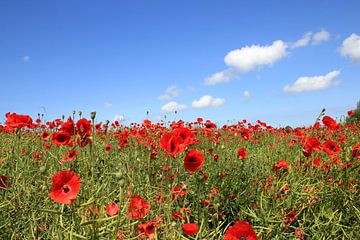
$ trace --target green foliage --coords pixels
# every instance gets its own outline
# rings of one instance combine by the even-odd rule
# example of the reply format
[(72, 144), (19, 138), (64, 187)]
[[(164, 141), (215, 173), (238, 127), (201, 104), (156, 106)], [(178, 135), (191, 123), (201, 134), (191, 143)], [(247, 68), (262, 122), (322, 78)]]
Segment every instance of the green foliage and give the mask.
[(354, 111), (354, 115), (352, 116), (347, 116), (346, 119), (346, 123), (357, 124), (355, 123), (360, 122), (360, 100), (359, 102), (358, 100), (356, 109), (352, 110)]
[[(0, 190), (0, 239), (117, 239), (119, 229), (124, 233), (126, 239), (138, 239), (138, 224), (162, 219), (156, 234), (156, 239), (200, 239), (217, 240), (222, 239), (227, 228), (238, 220), (248, 221), (253, 227), (260, 239), (296, 239), (295, 231), (299, 229), (306, 239), (360, 239), (360, 206), (359, 175), (360, 161), (351, 155), (351, 147), (360, 140), (360, 129), (347, 129), (343, 127), (335, 133), (324, 128), (316, 129), (297, 129), (305, 135), (301, 138), (291, 129), (251, 129), (251, 139), (241, 137), (241, 130), (216, 130), (208, 137), (206, 131), (199, 130), (196, 136), (200, 141), (187, 149), (201, 149), (206, 159), (202, 169), (208, 178), (206, 181), (200, 172), (189, 175), (183, 164), (186, 151), (173, 157), (159, 147), (155, 157), (150, 158), (153, 148), (144, 145), (138, 140), (151, 138), (159, 144), (159, 130), (153, 131), (146, 129), (148, 135), (130, 137), (127, 145), (121, 148), (112, 131), (93, 135), (92, 145), (81, 148), (77, 147), (79, 154), (74, 162), (59, 163), (69, 148), (65, 146), (54, 147), (45, 151), (44, 144), (52, 144), (42, 140), (40, 132), (28, 134), (24, 131), (17, 134), (0, 133), (0, 146), (1, 154), (0, 175), (6, 175), (11, 183), (10, 188)], [(52, 175), (62, 169), (74, 170), (80, 176), (81, 186), (79, 194), (72, 205), (64, 205), (53, 202), (48, 195), (51, 189)], [(342, 150), (338, 156), (342, 160), (342, 164), (335, 163), (334, 159), (323, 152), (314, 152), (307, 159), (302, 152), (304, 137), (317, 137), (323, 142), (325, 138), (336, 140), (343, 135), (347, 137), (347, 141), (339, 144)], [(149, 214), (142, 219), (134, 220), (128, 218), (129, 199), (132, 194), (138, 194), (152, 205)], [(181, 230), (182, 223), (197, 223), (201, 228), (195, 237), (186, 237)], [(105, 212), (106, 205), (117, 200), (120, 210), (116, 216), (110, 217)], [(275, 171), (273, 167), (282, 158), (292, 165), (288, 170)], [(173, 186), (179, 186), (189, 193), (172, 201)], [(240, 147), (246, 149), (247, 156), (243, 161), (237, 157), (237, 151)], [(313, 166), (312, 159), (319, 156), (323, 162), (321, 167)], [(183, 213), (184, 219), (176, 219), (171, 215), (175, 211)], [(33, 157), (36, 152), (42, 152), (41, 160)], [(109, 152), (105, 151), (105, 146), (108, 142), (112, 146)], [(212, 188), (218, 188), (216, 195), (210, 195)], [(212, 153), (218, 154), (218, 161), (214, 160)], [(212, 139), (219, 133), (218, 143)], [(324, 170), (324, 164), (329, 164), (328, 172)], [(344, 168), (344, 163), (351, 163), (351, 167)], [(163, 197), (161, 204), (157, 201), (159, 196)], [(209, 200), (208, 206), (203, 204), (204, 200)], [(191, 212), (184, 212), (184, 208), (188, 208)], [(163, 166), (169, 166), (167, 171)], [(293, 220), (290, 212), (294, 213)], [(233, 194), (236, 198), (229, 198)]]

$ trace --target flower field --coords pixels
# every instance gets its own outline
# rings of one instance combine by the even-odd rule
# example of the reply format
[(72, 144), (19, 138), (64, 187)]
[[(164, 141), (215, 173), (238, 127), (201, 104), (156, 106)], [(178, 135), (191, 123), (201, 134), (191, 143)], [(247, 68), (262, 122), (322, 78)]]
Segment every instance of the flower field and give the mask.
[(30, 116), (7, 112), (5, 124), (0, 126), (0, 239), (207, 239), (249, 239), (360, 239), (360, 123), (348, 124), (337, 122), (330, 116), (321, 116), (315, 124), (305, 128), (274, 128), (261, 121), (251, 124), (244, 120), (232, 125), (218, 126), (213, 122), (199, 118), (193, 122), (167, 122), (153, 123), (149, 120), (124, 126), (116, 122), (97, 122), (95, 112), (88, 119), (78, 115), (46, 122), (39, 118), (33, 120)]

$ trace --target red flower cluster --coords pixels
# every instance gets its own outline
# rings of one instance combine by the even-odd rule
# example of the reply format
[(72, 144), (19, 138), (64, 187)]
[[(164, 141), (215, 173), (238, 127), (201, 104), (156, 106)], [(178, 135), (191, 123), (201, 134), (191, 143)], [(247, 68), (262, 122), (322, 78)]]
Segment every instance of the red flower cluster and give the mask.
[(162, 148), (169, 153), (174, 156), (179, 153), (184, 151), (187, 146), (197, 143), (199, 140), (195, 138), (194, 137), (194, 132), (186, 128), (180, 127), (174, 130), (170, 133), (164, 133), (162, 138), (160, 140), (160, 144), (161, 148)]
[(27, 115), (19, 115), (15, 113), (10, 114), (10, 112), (9, 112), (5, 114), (6, 118), (6, 126), (12, 129), (17, 128), (22, 129), (20, 128), (27, 127), (32, 127), (32, 121), (33, 121), (31, 117)]

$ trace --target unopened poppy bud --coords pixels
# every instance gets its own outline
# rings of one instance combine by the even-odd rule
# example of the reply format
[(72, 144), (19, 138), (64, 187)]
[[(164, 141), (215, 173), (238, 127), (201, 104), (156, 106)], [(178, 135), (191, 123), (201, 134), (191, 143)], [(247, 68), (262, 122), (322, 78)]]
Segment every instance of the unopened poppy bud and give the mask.
[(92, 120), (94, 120), (96, 116), (96, 112), (94, 111), (95, 112), (91, 112), (90, 115)]
[(41, 166), (39, 170), (42, 174), (43, 173), (46, 171), (46, 167), (45, 166)]
[(123, 175), (124, 174), (120, 171), (118, 173), (117, 171), (114, 175), (118, 178), (121, 178)]
[(119, 181), (119, 183), (118, 183), (120, 187), (124, 187), (125, 183), (125, 179), (122, 177)]

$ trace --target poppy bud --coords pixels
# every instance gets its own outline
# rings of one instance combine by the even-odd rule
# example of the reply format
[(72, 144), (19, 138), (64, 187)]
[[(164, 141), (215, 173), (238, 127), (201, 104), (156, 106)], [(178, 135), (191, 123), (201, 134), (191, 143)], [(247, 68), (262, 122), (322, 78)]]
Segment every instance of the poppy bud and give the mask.
[(94, 120), (96, 116), (96, 112), (94, 111), (95, 112), (91, 112), (90, 115), (92, 120)]

